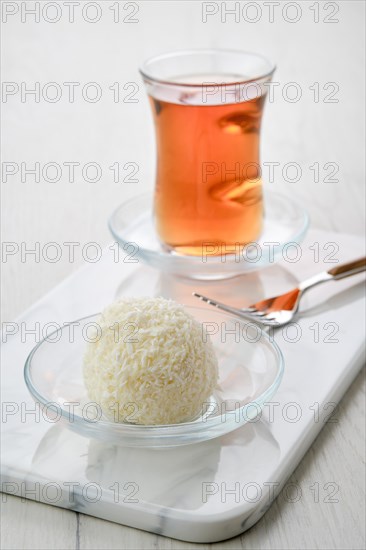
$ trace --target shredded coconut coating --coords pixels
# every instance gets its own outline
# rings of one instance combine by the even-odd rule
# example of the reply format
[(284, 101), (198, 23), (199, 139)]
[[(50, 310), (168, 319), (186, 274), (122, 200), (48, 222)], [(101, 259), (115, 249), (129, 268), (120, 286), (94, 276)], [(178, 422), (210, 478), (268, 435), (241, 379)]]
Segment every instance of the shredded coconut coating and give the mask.
[(95, 342), (88, 343), (84, 359), (84, 377), (89, 399), (99, 404), (105, 417), (114, 421), (150, 425), (179, 423), (190, 420), (198, 415), (216, 387), (218, 378), (218, 365), (212, 342), (204, 334), (202, 325), (174, 301), (161, 298), (128, 298), (114, 303), (103, 311), (98, 322), (100, 329)]

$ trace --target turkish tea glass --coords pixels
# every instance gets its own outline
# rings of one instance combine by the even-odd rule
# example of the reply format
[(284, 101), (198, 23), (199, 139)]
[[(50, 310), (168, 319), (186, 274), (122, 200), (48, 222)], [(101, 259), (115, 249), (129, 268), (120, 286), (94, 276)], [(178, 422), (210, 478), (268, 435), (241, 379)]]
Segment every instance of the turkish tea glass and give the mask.
[(257, 240), (261, 233), (263, 218), (262, 180), (259, 155), (261, 122), (266, 95), (275, 66), (259, 54), (222, 50), (191, 50), (165, 54), (147, 60), (140, 69), (148, 94), (154, 118), (157, 148), (157, 166), (154, 205), (155, 224), (158, 236), (165, 249), (180, 254), (200, 256), (209, 250), (211, 255), (225, 255), (239, 252), (237, 249)]

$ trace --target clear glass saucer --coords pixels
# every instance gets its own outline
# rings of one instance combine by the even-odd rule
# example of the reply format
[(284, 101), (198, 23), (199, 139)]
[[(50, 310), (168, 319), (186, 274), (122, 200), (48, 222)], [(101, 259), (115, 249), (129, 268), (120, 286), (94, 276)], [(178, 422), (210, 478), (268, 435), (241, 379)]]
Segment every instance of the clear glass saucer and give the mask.
[(258, 270), (284, 259), (292, 258), (299, 252), (295, 249), (302, 241), (308, 228), (309, 222), (308, 214), (299, 204), (285, 196), (274, 192), (266, 192), (264, 197), (265, 211), (264, 228), (261, 236), (257, 242), (250, 244), (237, 254), (229, 255), (203, 257), (177, 254), (164, 249), (156, 233), (153, 215), (153, 194), (149, 193), (138, 196), (123, 203), (114, 211), (109, 220), (108, 225), (113, 236), (128, 256), (128, 261), (141, 261), (165, 272), (195, 279), (222, 279)]
[(266, 402), (270, 401), (280, 384), (284, 369), (283, 356), (277, 344), (258, 326), (232, 317), (213, 309), (186, 307), (187, 311), (202, 323), (207, 323), (206, 329), (210, 334), (219, 362), (219, 388), (202, 406), (202, 414), (193, 421), (171, 425), (154, 425), (150, 426), (113, 422), (105, 418), (98, 404), (89, 401), (84, 383), (82, 368), (87, 336), (93, 325), (98, 322), (98, 315), (89, 316), (64, 326), (47, 337), (34, 348), (27, 359), (24, 372), (26, 384), (33, 398), (43, 406), (43, 416), (47, 413), (52, 423), (61, 421), (78, 434), (129, 447), (169, 447), (191, 444), (215, 438), (232, 431), (257, 418)]

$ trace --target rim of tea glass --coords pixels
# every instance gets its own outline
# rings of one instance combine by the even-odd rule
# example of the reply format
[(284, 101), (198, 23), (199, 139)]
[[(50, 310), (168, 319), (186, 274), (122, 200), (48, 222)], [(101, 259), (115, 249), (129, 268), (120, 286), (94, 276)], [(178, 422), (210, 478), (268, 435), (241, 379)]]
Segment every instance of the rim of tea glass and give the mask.
[(153, 82), (173, 87), (202, 88), (206, 83), (198, 83), (176, 82), (169, 80), (157, 78), (148, 73), (148, 66), (157, 61), (178, 57), (199, 55), (206, 54), (210, 55), (225, 54), (238, 54), (246, 56), (251, 56), (265, 61), (269, 65), (269, 70), (263, 73), (259, 73), (257, 76), (246, 79), (229, 81), (230, 82), (217, 83), (218, 86), (243, 85), (260, 80), (267, 79), (271, 77), (276, 69), (276, 65), (263, 55), (253, 52), (231, 49), (191, 49), (187, 50), (179, 50), (168, 52), (148, 58), (139, 68), (139, 71), (143, 78)]

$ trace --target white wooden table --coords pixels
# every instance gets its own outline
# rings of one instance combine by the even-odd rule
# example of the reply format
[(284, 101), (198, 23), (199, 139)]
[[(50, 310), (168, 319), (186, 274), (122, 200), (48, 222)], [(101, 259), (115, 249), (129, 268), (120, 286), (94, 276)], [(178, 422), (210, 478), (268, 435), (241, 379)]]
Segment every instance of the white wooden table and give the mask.
[[(112, 2), (98, 2), (102, 14), (99, 21), (90, 24), (76, 9), (74, 23), (70, 23), (63, 2), (59, 2), (61, 18), (53, 24), (46, 20), (57, 16), (52, 10), (41, 14), (39, 23), (21, 12), (23, 4), (30, 8), (34, 2), (11, 2), (19, 8), (3, 25), (3, 81), (15, 83), (3, 106), (3, 162), (7, 162), (8, 178), (2, 186), (2, 240), (20, 247), (3, 265), (2, 321), (9, 321), (84, 262), (80, 249), (92, 241), (104, 246), (108, 239), (106, 219), (117, 202), (152, 187), (154, 155), (152, 125), (142, 89), (136, 91), (137, 103), (113, 102), (114, 82), (120, 82), (121, 100), (135, 88), (122, 89), (127, 82), (141, 86), (135, 67), (146, 57), (165, 50), (208, 46), (255, 50), (275, 59), (279, 67), (277, 74), (280, 90), (287, 83), (296, 81), (302, 89), (302, 99), (295, 103), (279, 100), (267, 105), (263, 130), (262, 160), (280, 162), (280, 173), (287, 163), (299, 163), (303, 175), (296, 184), (276, 177), (276, 188), (299, 198), (310, 211), (313, 227), (358, 234), (362, 232), (364, 215), (363, 202), (364, 187), (362, 133), (364, 11), (364, 2), (333, 2), (333, 11), (319, 2), (319, 23), (315, 22), (314, 2), (302, 2), (301, 18), (295, 24), (285, 20), (295, 16), (291, 11), (283, 13), (283, 1), (271, 24), (267, 9), (260, 2), (262, 17), (255, 23), (246, 21), (255, 17), (254, 12), (240, 12), (238, 18), (223, 15), (221, 4), (212, 3), (215, 14), (204, 19), (201, 2), (138, 2), (129, 7), (121, 3), (118, 23), (113, 22)], [(289, 481), (298, 483), (303, 496), (297, 503), (289, 503), (281, 494), (259, 523), (241, 537), (211, 546), (223, 548), (322, 548), (365, 548), (364, 495), (364, 376), (361, 372), (344, 398), (336, 417), (338, 422), (327, 425)], [(191, 544), (175, 541), (54, 507), (7, 496), (2, 503), (1, 526), (1, 548), (8, 549), (194, 548)], [(73, 104), (66, 99), (64, 82), (80, 82), (75, 91), (90, 82), (97, 82), (104, 93), (102, 99), (95, 103), (87, 102), (78, 94)], [(64, 256), (54, 263), (42, 259), (42, 249), (49, 242), (65, 243), (70, 241), (80, 243), (72, 262)], [(63, 170), (58, 182), (49, 182), (41, 175), (39, 182), (21, 169), (33, 167), (39, 161), (41, 171), (49, 162), (56, 162)], [(115, 183), (110, 167), (119, 162), (122, 176), (127, 174), (126, 162), (138, 164), (138, 183)], [(339, 503), (328, 503), (322, 490), (317, 500), (312, 489), (317, 482), (320, 487), (333, 481), (339, 485)], [(44, 84), (58, 82), (64, 96), (56, 103), (43, 100)], [(98, 163), (103, 176), (96, 182), (86, 181), (81, 169), (88, 162)], [(30, 86), (40, 81), (41, 96), (38, 104), (29, 95), (21, 102), (21, 81)], [(324, 88), (331, 81), (338, 86), (337, 103), (324, 103), (325, 95), (336, 88)], [(21, 257), (22, 246), (40, 247), (40, 262), (30, 255)], [(326, 163), (336, 163), (339, 168), (334, 182), (328, 181)], [(80, 162), (72, 183), (64, 162)], [(315, 181), (314, 163), (320, 163), (320, 182)], [(314, 85), (318, 81), (320, 100), (315, 102)], [(339, 19), (338, 23), (324, 23), (325, 16)], [(127, 18), (136, 19), (135, 24), (122, 20)], [(96, 17), (90, 8), (89, 19)]]

